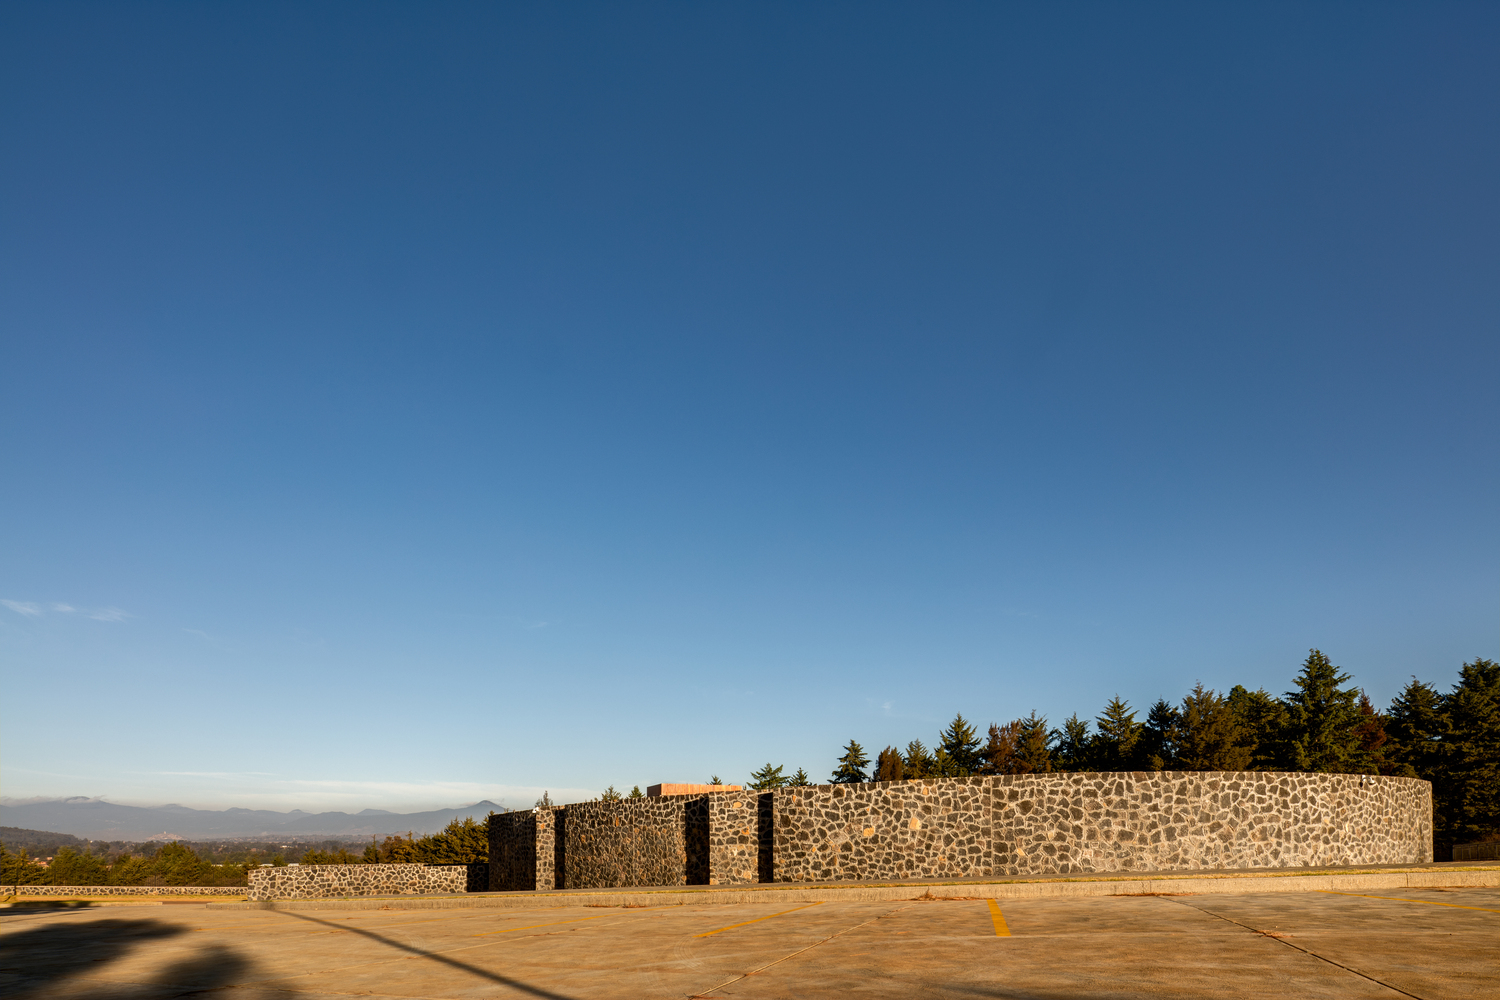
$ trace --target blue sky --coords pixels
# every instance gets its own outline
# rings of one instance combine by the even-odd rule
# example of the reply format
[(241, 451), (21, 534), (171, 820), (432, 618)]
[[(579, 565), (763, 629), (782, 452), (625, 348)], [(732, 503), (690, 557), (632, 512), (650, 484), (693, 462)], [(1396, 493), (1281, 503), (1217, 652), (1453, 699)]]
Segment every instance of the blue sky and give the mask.
[(768, 759), (825, 780), (843, 743), (929, 742), (957, 709), (983, 725), (1029, 713), (1093, 716), (1116, 692), (1141, 709), (1201, 682), (1285, 690), (1309, 647), (1320, 647), (1383, 704), (1413, 675), (1447, 686), (1465, 658), (1500, 655), (1496, 386), (1500, 207), (1500, 11), (1492, 5), (226, 4), (14, 4), (0, 12), (0, 412), (5, 428), (0, 544), (3, 794), (291, 808), (416, 808), (668, 781), (739, 780)]

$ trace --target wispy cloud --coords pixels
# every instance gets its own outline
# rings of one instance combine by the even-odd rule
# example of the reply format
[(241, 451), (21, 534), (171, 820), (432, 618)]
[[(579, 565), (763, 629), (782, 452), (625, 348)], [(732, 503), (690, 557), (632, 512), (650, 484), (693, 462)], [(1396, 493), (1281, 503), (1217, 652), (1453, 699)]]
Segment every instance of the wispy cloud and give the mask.
[(81, 613), (90, 619), (107, 622), (121, 622), (134, 616), (121, 609), (112, 606), (94, 609), (81, 609), (63, 602), (53, 602), (45, 606), (34, 602), (26, 602), (0, 599), (0, 603), (17, 613), (27, 617), (39, 617), (46, 612), (65, 614)]

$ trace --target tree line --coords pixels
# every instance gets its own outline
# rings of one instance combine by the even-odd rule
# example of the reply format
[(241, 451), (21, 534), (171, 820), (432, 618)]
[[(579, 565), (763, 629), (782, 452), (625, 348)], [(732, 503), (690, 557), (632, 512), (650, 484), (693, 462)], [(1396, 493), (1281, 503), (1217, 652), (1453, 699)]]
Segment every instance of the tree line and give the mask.
[(482, 823), (466, 817), (452, 821), (443, 831), (421, 837), (392, 835), (378, 843), (374, 837), (361, 853), (351, 852), (347, 845), (332, 841), (313, 846), (291, 845), (261, 861), (262, 849), (241, 847), (236, 860), (213, 860), (227, 852), (175, 842), (155, 847), (143, 844), (111, 851), (108, 844), (82, 847), (62, 846), (45, 866), (24, 847), (13, 851), (0, 842), (0, 885), (125, 886), (248, 886), (249, 871), (265, 866), (279, 867), (291, 864), (387, 864), (398, 863), (463, 864), (487, 861), (489, 816)]
[[(1450, 857), (1453, 844), (1500, 838), (1500, 664), (1481, 658), (1461, 666), (1457, 681), (1447, 693), (1415, 677), (1383, 712), (1359, 689), (1348, 684), (1352, 677), (1314, 648), (1293, 680), (1292, 689), (1279, 697), (1237, 685), (1224, 695), (1198, 684), (1176, 704), (1160, 699), (1140, 719), (1136, 710), (1116, 695), (1092, 721), (1073, 714), (1056, 728), (1034, 711), (1025, 717), (990, 725), (984, 736), (960, 713), (939, 733), (932, 748), (915, 738), (903, 749), (888, 745), (872, 760), (857, 740), (848, 741), (829, 780), (836, 784), (962, 776), (1094, 771), (1279, 771), (1372, 774), (1420, 778), (1433, 783), (1435, 852), (1440, 860)], [(750, 787), (759, 790), (810, 784), (802, 768), (790, 777), (769, 763), (751, 775)]]

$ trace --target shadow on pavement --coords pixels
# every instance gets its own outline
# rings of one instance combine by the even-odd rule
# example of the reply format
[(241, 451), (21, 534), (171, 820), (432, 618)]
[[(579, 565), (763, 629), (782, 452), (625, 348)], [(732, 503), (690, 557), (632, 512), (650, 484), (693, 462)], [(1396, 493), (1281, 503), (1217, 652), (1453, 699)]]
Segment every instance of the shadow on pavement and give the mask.
[(438, 953), (431, 952), (393, 940), (373, 931), (354, 927), (289, 911), (278, 911), (282, 915), (365, 937), (392, 948), (439, 963), (489, 981), (547, 1000), (575, 1000), (573, 998), (516, 980)]
[(95, 971), (141, 946), (185, 933), (184, 928), (156, 920), (105, 919), (63, 923), (51, 923), (0, 937), (0, 971), (25, 976), (12, 997), (49, 995), (62, 981)]

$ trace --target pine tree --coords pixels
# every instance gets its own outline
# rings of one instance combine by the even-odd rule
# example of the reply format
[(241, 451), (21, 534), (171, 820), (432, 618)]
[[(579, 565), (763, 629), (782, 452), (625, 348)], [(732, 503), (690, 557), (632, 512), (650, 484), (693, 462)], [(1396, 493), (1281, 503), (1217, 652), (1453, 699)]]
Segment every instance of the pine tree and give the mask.
[(1150, 771), (1172, 770), (1177, 757), (1177, 744), (1181, 736), (1182, 716), (1166, 699), (1158, 699), (1149, 712), (1136, 747), (1135, 757)]
[(1446, 817), (1440, 832), (1449, 845), (1476, 841), (1500, 832), (1500, 664), (1480, 658), (1461, 667), (1459, 683), (1441, 701), (1448, 722), (1440, 783), (1435, 781), (1434, 798), (1442, 797)]
[(1184, 700), (1177, 724), (1174, 768), (1186, 771), (1242, 771), (1248, 769), (1253, 758), (1254, 744), (1250, 735), (1227, 700), (1199, 682)]
[(363, 863), (370, 864), (377, 864), (381, 863), (381, 857), (379, 848), (373, 836), (372, 841), (365, 849), (363, 853)]
[(1351, 679), (1316, 649), (1312, 649), (1294, 683), (1297, 690), (1286, 693), (1285, 700), (1289, 713), (1290, 754), (1294, 768), (1304, 772), (1348, 773), (1357, 769), (1359, 755), (1358, 739), (1355, 730), (1359, 722), (1356, 689), (1338, 686)]
[(621, 793), (616, 790), (612, 784), (601, 794), (599, 801), (610, 802), (620, 801), (623, 797)]
[(1393, 743), (1390, 753), (1398, 766), (1414, 777), (1434, 782), (1442, 765), (1450, 722), (1444, 710), (1442, 697), (1435, 687), (1414, 678), (1391, 703), (1386, 729)]
[(788, 779), (787, 783), (788, 787), (810, 787), (812, 784), (809, 777), (804, 768), (799, 767), (795, 773)]
[(845, 753), (839, 760), (839, 766), (834, 772), (830, 780), (835, 784), (843, 784), (862, 783), (866, 781), (865, 767), (869, 765), (869, 759), (857, 741), (851, 740), (845, 748)]
[(913, 779), (931, 776), (935, 773), (935, 762), (932, 755), (919, 739), (909, 742), (904, 758), (904, 774), (909, 779)]
[(749, 787), (753, 790), (760, 791), (768, 790), (785, 786), (788, 780), (783, 774), (783, 766), (779, 765), (773, 767), (769, 762), (764, 767), (752, 773)]
[(872, 781), (900, 781), (904, 779), (904, 762), (900, 752), (889, 746), (880, 752), (877, 759), (875, 772)]
[(1249, 770), (1284, 770), (1290, 768), (1290, 753), (1286, 736), (1289, 717), (1286, 705), (1264, 690), (1249, 691), (1240, 684), (1230, 690), (1227, 701), (1246, 735), (1247, 742), (1254, 746)]
[(627, 798), (634, 799), (645, 798), (638, 784), (633, 786)]
[(939, 749), (945, 753), (950, 762), (951, 776), (964, 776), (972, 774), (979, 770), (981, 762), (978, 752), (980, 741), (974, 726), (958, 713), (948, 727), (942, 730), (939, 735)]
[(1020, 758), (1027, 768), (1027, 773), (1049, 773), (1052, 769), (1051, 759), (1050, 734), (1045, 716), (1040, 718), (1034, 709), (1028, 717), (1017, 721), (1020, 738)]
[(553, 807), (553, 803), (551, 799), (548, 791), (544, 790), (543, 796), (538, 799), (535, 804), (536, 809)]
[(1134, 712), (1125, 701), (1116, 696), (1107, 705), (1104, 711), (1096, 720), (1098, 732), (1094, 742), (1097, 765), (1102, 771), (1125, 771), (1134, 769), (1136, 747), (1141, 735), (1142, 725), (1136, 722)]
[[(1085, 771), (1090, 769), (1091, 741), (1088, 721), (1082, 720), (1074, 713), (1063, 724), (1062, 729), (1053, 731), (1052, 736), (1056, 749), (1054, 760), (1058, 770), (1065, 771)], [(996, 727), (991, 726), (992, 739)]]
[(1358, 745), (1357, 768), (1364, 773), (1387, 775), (1397, 774), (1398, 766), (1390, 755), (1395, 748), (1386, 730), (1387, 716), (1376, 710), (1367, 695), (1362, 689), (1359, 693), (1357, 708), (1359, 715), (1359, 721), (1354, 730)]

